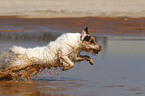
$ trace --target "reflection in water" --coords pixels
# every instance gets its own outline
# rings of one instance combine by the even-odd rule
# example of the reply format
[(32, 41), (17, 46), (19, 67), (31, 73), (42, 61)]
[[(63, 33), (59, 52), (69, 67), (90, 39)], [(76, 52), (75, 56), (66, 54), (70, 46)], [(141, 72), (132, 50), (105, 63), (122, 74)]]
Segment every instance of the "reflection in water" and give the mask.
[(65, 91), (69, 90), (73, 88), (79, 87), (82, 85), (80, 84), (75, 81), (56, 81), (58, 82), (52, 81), (50, 82), (42, 81), (30, 83), (24, 82), (13, 82), (9, 81), (9, 82), (4, 81), (6, 82), (1, 81), (0, 84), (0, 95), (10, 95), (14, 96), (12, 95), (23, 96), (47, 96), (45, 95), (54, 96), (70, 96), (72, 95), (64, 94), (63, 91)]
[[(42, 96), (46, 95), (53, 96), (121, 96), (119, 95), (128, 96), (136, 96), (139, 94), (145, 94), (144, 89), (145, 91), (145, 75), (144, 77), (145, 69), (144, 71), (145, 66), (144, 61), (145, 63), (145, 38), (143, 37), (96, 37), (98, 43), (103, 47), (103, 50), (99, 55), (95, 56), (91, 55), (92, 54), (82, 52), (81, 54), (88, 54), (91, 56), (95, 63), (92, 67), (87, 61), (85, 62), (76, 63), (74, 68), (70, 70), (63, 72), (58, 76), (54, 76), (53, 78), (49, 78), (51, 77), (48, 73), (40, 74), (38, 80), (33, 80), (35, 81), (31, 83), (21, 82), (1, 81), (0, 84), (0, 95), (6, 95), (29, 96), (33, 96), (31, 95), (38, 96)], [(4, 51), (8, 52), (8, 49), (13, 45), (17, 45), (26, 47), (30, 47), (43, 46), (48, 44), (51, 40), (55, 40), (60, 34), (60, 33), (45, 33), (34, 32), (36, 33), (30, 32), (20, 32), (22, 33), (16, 32), (12, 32), (8, 33), (0, 33), (0, 48), (2, 54)], [(132, 89), (137, 89), (138, 90), (134, 90)]]

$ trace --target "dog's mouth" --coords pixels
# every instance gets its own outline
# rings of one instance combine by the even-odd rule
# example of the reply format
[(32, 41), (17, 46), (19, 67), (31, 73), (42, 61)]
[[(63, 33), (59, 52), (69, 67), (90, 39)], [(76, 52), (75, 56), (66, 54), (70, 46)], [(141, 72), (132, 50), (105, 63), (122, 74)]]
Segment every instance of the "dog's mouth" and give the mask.
[(94, 53), (98, 54), (99, 52), (99, 50), (97, 50), (93, 49), (93, 53)]
[(99, 48), (95, 49), (92, 49), (91, 52), (94, 56), (95, 55), (99, 53), (102, 49), (100, 45)]
[(91, 52), (94, 56), (95, 55), (98, 54), (101, 50), (92, 49)]

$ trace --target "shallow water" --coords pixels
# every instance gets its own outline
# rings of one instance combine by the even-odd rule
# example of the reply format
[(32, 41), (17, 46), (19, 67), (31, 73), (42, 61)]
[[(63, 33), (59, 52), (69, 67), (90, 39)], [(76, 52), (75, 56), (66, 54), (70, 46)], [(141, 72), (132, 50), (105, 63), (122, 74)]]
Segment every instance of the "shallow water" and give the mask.
[[(126, 36), (121, 37), (117, 36), (97, 37), (94, 35), (98, 42), (103, 47), (103, 51), (98, 55), (94, 56), (89, 53), (83, 52), (80, 54), (86, 54), (91, 56), (95, 63), (92, 67), (89, 63), (84, 61), (79, 63), (75, 63), (75, 67), (67, 71), (62, 72), (57, 76), (50, 76), (46, 73), (42, 73), (38, 75), (38, 80), (34, 79), (34, 82), (28, 83), (23, 81), (19, 82), (5, 81), (0, 81), (0, 95), (32, 96), (32, 95), (37, 96), (41, 95), (42, 96), (47, 96), (45, 95), (54, 96), (139, 96), (145, 96), (145, 75), (144, 77), (145, 69), (144, 71), (145, 65), (145, 37), (130, 36)], [(10, 32), (4, 33), (0, 32), (0, 47), (1, 53), (5, 51), (8, 52), (8, 49), (13, 45), (18, 45), (26, 47), (30, 47), (41, 46), (47, 45), (51, 40), (55, 40), (61, 33), (54, 32), (56, 33), (51, 32), (45, 33), (46, 32), (39, 33), (41, 32), (14, 32), (16, 33)]]

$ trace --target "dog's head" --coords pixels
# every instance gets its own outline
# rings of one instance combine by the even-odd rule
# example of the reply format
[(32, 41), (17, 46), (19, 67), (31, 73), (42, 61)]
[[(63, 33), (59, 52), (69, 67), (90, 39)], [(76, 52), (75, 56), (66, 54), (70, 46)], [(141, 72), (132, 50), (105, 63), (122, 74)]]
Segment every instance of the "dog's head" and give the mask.
[(96, 41), (94, 37), (90, 36), (88, 32), (88, 28), (87, 27), (82, 31), (81, 38), (80, 38), (82, 42), (82, 50), (85, 51), (90, 52), (94, 55), (98, 54), (102, 49), (100, 45), (96, 43)]

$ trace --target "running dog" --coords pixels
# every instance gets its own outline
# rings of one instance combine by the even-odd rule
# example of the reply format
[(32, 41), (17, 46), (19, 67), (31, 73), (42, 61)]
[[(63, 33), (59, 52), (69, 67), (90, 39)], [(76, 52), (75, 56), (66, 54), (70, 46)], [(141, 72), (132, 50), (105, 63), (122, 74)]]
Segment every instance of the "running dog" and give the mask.
[(42, 47), (28, 48), (24, 48), (20, 46), (12, 46), (14, 47), (10, 48), (10, 52), (14, 54), (15, 55), (15, 59), (14, 59), (9, 67), (22, 67), (31, 65), (35, 64), (35, 65), (39, 64), (40, 65), (45, 64), (43, 65), (58, 66), (63, 66), (63, 69), (64, 71), (74, 67), (74, 63), (71, 61), (80, 61), (87, 60), (92, 65), (94, 64), (93, 60), (89, 57), (91, 56), (84, 55), (80, 55), (80, 52), (83, 51), (91, 52), (94, 55), (98, 54), (102, 49), (100, 45), (98, 45), (93, 37), (89, 35), (87, 26), (82, 32), (83, 33), (66, 33), (58, 37), (55, 41), (51, 41), (47, 46)]

